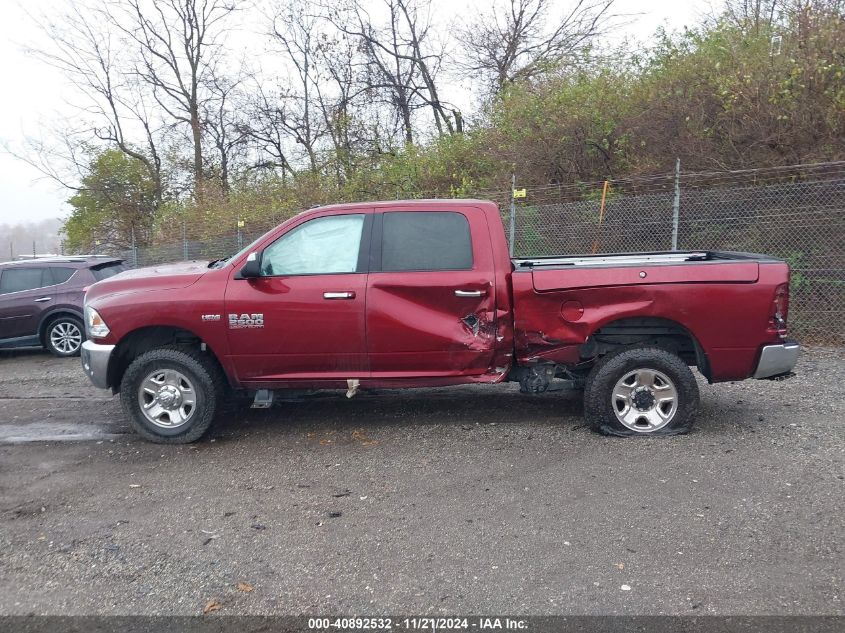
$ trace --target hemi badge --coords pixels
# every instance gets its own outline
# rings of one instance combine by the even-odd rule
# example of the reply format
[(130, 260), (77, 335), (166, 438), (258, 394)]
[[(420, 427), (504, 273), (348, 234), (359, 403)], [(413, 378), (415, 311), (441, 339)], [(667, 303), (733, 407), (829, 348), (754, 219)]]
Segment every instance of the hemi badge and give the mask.
[(201, 317), (202, 321), (220, 321), (221, 319), (221, 315), (219, 314), (203, 314)]

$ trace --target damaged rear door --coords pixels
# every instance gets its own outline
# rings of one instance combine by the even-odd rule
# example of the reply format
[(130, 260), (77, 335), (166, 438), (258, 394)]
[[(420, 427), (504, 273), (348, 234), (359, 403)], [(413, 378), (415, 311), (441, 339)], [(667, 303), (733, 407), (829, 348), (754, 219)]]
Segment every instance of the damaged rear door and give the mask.
[(486, 220), (481, 209), (469, 207), (450, 208), (444, 204), (425, 210), (403, 209), (399, 207), (375, 214), (367, 299), (367, 334), (369, 362), (373, 378), (396, 378), (469, 376), (490, 373), (495, 350), (495, 314), (496, 303), (492, 247)]

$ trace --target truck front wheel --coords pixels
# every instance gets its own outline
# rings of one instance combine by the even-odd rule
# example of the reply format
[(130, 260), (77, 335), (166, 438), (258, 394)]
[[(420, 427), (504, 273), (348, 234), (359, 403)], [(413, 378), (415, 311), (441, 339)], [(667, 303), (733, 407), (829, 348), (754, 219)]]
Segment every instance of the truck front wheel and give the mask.
[(585, 417), (592, 428), (602, 434), (619, 436), (680, 434), (690, 431), (699, 403), (699, 392), (695, 378), (687, 365), (676, 355), (664, 349), (639, 347), (626, 350), (606, 357), (597, 363), (587, 379), (584, 396)]
[(137, 357), (128, 367), (121, 382), (120, 391), (122, 405), (133, 428), (141, 437), (153, 442), (167, 444), (181, 444), (196, 441), (207, 432), (219, 407), (225, 387), (217, 365), (210, 357), (198, 351), (177, 347), (164, 347), (149, 351)]

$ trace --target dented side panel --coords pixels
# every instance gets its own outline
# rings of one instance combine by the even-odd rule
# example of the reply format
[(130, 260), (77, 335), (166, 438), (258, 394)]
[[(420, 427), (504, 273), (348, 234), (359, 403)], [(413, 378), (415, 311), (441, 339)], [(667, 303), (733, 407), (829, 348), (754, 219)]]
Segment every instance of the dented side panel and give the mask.
[[(501, 316), (497, 308), (498, 289), (496, 282), (496, 273), (488, 225), (482, 208), (444, 203), (442, 210), (462, 213), (468, 220), (472, 242), (472, 270), (458, 270), (384, 272), (370, 271), (367, 293), (367, 345), (372, 378), (386, 379), (484, 376), (497, 373), (504, 377), (506, 370), (496, 371), (501, 348), (510, 343), (499, 333)], [(415, 210), (398, 205), (384, 212)], [(439, 210), (436, 203), (422, 210)]]
[[(759, 264), (759, 277), (756, 283), (665, 283), (609, 286), (597, 283), (595, 287), (575, 287), (543, 292), (537, 292), (530, 271), (512, 274), (515, 329), (515, 345), (517, 362), (528, 365), (548, 361), (566, 364), (578, 363), (580, 359), (579, 347), (598, 329), (616, 320), (637, 317), (655, 317), (673, 321), (687, 329), (696, 339), (708, 357), (714, 381), (742, 379), (751, 375), (761, 345), (779, 341), (776, 333), (767, 328), (767, 322), (775, 289), (788, 278), (788, 267), (783, 262)], [(574, 303), (580, 305), (583, 311), (564, 309)], [(698, 265), (688, 264), (691, 275)], [(606, 270), (612, 279), (617, 273), (613, 270)]]
[[(370, 366), (373, 375), (465, 375), (485, 373), (490, 365), (495, 347), (495, 311), (492, 282), (485, 276), (471, 271), (445, 273), (372, 273), (370, 277), (367, 300), (367, 325)], [(482, 297), (459, 297), (455, 295), (455, 288), (482, 291)]]

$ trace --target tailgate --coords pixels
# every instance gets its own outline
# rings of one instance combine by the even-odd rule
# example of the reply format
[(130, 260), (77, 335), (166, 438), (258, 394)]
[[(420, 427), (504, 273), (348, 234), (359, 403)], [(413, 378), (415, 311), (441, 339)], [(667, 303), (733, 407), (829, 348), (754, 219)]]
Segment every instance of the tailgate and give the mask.
[(690, 283), (752, 283), (757, 281), (759, 276), (759, 265), (755, 262), (693, 262), (674, 265), (607, 266), (585, 267), (564, 267), (549, 269), (536, 269), (532, 271), (533, 284), (535, 291), (549, 291), (591, 287), (655, 284)]

